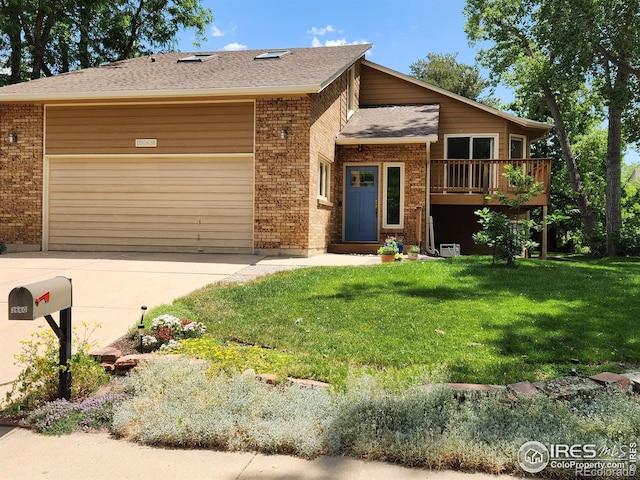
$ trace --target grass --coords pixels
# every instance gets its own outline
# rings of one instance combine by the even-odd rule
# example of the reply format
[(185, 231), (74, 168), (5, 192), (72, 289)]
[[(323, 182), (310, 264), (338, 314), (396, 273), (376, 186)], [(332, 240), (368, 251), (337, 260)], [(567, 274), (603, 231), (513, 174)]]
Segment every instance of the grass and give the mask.
[[(224, 286), (212, 285), (176, 301), (173, 305), (152, 311), (147, 317), (167, 312), (205, 322), (209, 336), (235, 348), (247, 345), (268, 347), (279, 356), (274, 368), (281, 375), (306, 376), (343, 386), (350, 372), (379, 372), (405, 385), (428, 373), (438, 372), (439, 378), (445, 381), (502, 384), (524, 380), (535, 380), (566, 375), (574, 368), (583, 375), (604, 371), (617, 371), (640, 364), (640, 335), (636, 323), (640, 315), (640, 259), (607, 259), (564, 262), (524, 260), (514, 269), (492, 266), (488, 257), (458, 257), (430, 262), (410, 262), (359, 267), (312, 268), (281, 272), (244, 285)], [(260, 369), (269, 369), (268, 359), (262, 358)]]

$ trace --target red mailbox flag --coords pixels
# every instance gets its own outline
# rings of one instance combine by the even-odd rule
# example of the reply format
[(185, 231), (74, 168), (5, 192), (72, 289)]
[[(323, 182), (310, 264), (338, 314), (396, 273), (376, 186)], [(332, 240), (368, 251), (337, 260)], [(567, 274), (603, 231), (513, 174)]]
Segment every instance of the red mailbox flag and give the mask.
[(50, 301), (50, 292), (47, 292), (35, 299), (35, 305), (38, 306), (43, 300), (46, 304), (47, 303)]

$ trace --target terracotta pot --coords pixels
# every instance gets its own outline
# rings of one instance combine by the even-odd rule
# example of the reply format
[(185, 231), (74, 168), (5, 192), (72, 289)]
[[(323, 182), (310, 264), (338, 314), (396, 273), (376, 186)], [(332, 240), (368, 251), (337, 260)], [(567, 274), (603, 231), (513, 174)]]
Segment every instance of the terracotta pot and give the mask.
[(381, 259), (381, 262), (385, 263), (394, 262), (395, 260), (395, 254), (390, 254), (386, 255), (382, 254), (384, 255), (380, 255)]

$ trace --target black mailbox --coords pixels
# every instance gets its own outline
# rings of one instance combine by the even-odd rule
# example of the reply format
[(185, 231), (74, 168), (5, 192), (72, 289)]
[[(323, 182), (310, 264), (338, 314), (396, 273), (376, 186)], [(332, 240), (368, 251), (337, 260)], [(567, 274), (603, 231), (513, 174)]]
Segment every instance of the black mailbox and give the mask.
[(29, 285), (17, 287), (11, 290), (8, 301), (8, 320), (33, 320), (65, 309), (71, 307), (72, 303), (72, 290), (71, 279), (60, 276), (52, 279), (34, 283)]
[[(8, 302), (9, 320), (34, 320), (41, 317), (45, 318), (59, 339), (60, 344), (59, 355), (60, 360), (59, 383), (59, 398), (70, 400), (71, 392), (71, 375), (70, 368), (72, 331), (71, 322), (72, 290), (71, 279), (61, 276), (12, 289), (9, 295)], [(56, 323), (51, 315), (55, 312), (59, 312), (60, 326)]]

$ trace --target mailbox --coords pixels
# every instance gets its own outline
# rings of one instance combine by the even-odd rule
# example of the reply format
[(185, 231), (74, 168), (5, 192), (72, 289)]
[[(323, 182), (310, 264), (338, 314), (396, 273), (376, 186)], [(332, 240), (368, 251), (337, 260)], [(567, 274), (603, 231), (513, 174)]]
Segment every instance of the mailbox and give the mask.
[(52, 313), (64, 310), (72, 306), (72, 288), (71, 279), (60, 276), (51, 279), (12, 289), (9, 295), (8, 302), (8, 320), (32, 320), (49, 315)]

